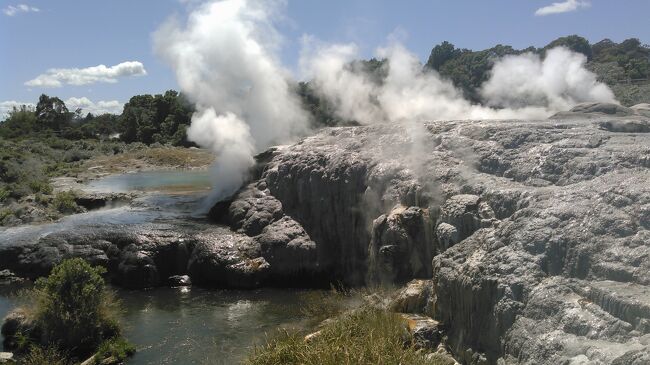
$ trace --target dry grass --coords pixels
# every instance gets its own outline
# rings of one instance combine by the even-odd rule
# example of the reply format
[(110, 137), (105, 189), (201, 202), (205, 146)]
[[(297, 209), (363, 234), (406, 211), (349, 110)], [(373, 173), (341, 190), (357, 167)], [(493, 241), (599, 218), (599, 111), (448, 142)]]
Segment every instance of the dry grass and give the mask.
[(251, 365), (335, 365), (346, 364), (369, 365), (393, 365), (397, 364), (420, 365), (441, 365), (447, 363), (437, 359), (426, 359), (424, 354), (411, 345), (412, 339), (405, 322), (398, 314), (370, 307), (364, 307), (342, 315), (335, 319), (324, 324), (319, 333), (307, 340), (301, 332), (283, 330), (268, 340), (265, 346), (257, 348), (245, 363)]
[(176, 147), (154, 147), (152, 148), (144, 148), (113, 155), (100, 156), (86, 162), (85, 168), (94, 173), (121, 173), (136, 170), (145, 170), (165, 168), (182, 168), (184, 169), (206, 167), (214, 161), (214, 155), (207, 150)]

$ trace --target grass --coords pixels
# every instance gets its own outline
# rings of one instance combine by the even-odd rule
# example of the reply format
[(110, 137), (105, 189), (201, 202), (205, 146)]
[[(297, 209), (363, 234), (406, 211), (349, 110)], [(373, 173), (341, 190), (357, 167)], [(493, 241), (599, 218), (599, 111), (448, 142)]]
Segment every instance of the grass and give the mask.
[(244, 363), (248, 365), (333, 365), (347, 364), (368, 365), (391, 365), (398, 364), (421, 365), (440, 365), (448, 363), (440, 359), (427, 359), (422, 351), (417, 350), (412, 343), (412, 337), (403, 318), (397, 314), (380, 309), (369, 307), (363, 307), (342, 315), (335, 319), (324, 324), (317, 335), (306, 341), (302, 332), (282, 330), (268, 340), (266, 345), (257, 348)]
[(53, 207), (58, 211), (62, 213), (75, 213), (80, 209), (76, 203), (76, 194), (72, 191), (66, 191), (57, 193), (52, 201)]
[(177, 147), (152, 147), (144, 148), (133, 149), (120, 154), (101, 156), (85, 163), (86, 168), (93, 168), (96, 172), (107, 173), (120, 173), (135, 169), (156, 167), (173, 168), (190, 168), (206, 166), (213, 162), (214, 158), (210, 152), (204, 150), (192, 149)]
[(95, 363), (100, 364), (102, 360), (109, 358), (113, 358), (119, 362), (121, 362), (125, 360), (136, 352), (136, 348), (122, 337), (118, 337), (104, 342), (100, 345), (97, 351), (95, 358)]
[(64, 355), (55, 348), (53, 347), (48, 347), (32, 346), (32, 347), (28, 354), (22, 359), (21, 358), (20, 364), (25, 365), (66, 365), (71, 364), (65, 355)]

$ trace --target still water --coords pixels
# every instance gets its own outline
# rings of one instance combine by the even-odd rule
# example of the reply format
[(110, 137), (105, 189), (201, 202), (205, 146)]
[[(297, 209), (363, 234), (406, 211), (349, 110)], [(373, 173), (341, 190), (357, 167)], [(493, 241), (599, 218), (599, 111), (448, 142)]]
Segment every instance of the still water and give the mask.
[[(261, 344), (267, 334), (272, 334), (281, 328), (302, 328), (308, 320), (300, 310), (313, 292), (306, 291), (265, 289), (254, 291), (240, 291), (210, 290), (193, 287), (194, 288), (162, 288), (139, 291), (117, 291), (117, 296), (122, 303), (121, 321), (125, 329), (125, 335), (137, 348), (137, 354), (126, 362), (130, 365), (178, 364), (237, 364), (247, 356), (255, 344)], [(4, 317), (15, 305), (15, 301), (10, 294), (0, 290), (0, 316)]]
[[(260, 344), (267, 333), (271, 334), (281, 327), (302, 327), (307, 320), (301, 310), (308, 298), (313, 297), (314, 291), (264, 289), (253, 291), (239, 291), (209, 290), (194, 287), (190, 288), (161, 288), (137, 291), (116, 290), (123, 307), (121, 321), (125, 327), (125, 336), (138, 347), (136, 355), (128, 361), (127, 365), (190, 364), (236, 364), (245, 358), (255, 344)], [(0, 241), (15, 242), (62, 230), (85, 226), (98, 226), (114, 224), (124, 225), (154, 222), (201, 220), (197, 214), (210, 188), (210, 172), (197, 170), (191, 171), (175, 170), (169, 171), (143, 172), (109, 176), (89, 183), (87, 187), (90, 191), (111, 192), (141, 191), (145, 193), (127, 205), (112, 207), (66, 217), (55, 223), (10, 228), (0, 231)], [(9, 288), (0, 287), (0, 319), (18, 304)]]

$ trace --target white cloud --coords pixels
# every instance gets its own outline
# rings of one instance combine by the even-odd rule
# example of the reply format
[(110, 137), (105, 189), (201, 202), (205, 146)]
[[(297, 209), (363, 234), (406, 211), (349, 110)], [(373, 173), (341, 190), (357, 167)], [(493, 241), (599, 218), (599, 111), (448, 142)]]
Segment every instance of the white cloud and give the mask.
[(3, 9), (3, 13), (8, 16), (13, 16), (20, 13), (37, 12), (41, 11), (40, 10), (40, 9), (35, 7), (24, 4), (20, 4), (16, 5), (10, 5)]
[(122, 112), (123, 106), (120, 102), (116, 100), (106, 101), (102, 101), (94, 102), (86, 97), (76, 98), (77, 97), (72, 97), (64, 101), (69, 111), (74, 111), (79, 108), (83, 109), (82, 110), (82, 114), (85, 115), (88, 113), (92, 113), (94, 115), (99, 115), (108, 113), (113, 114), (118, 114)]
[(135, 61), (124, 62), (110, 67), (102, 65), (84, 68), (71, 68), (51, 69), (31, 80), (25, 82), (25, 85), (35, 87), (60, 87), (65, 84), (74, 85), (85, 85), (100, 82), (111, 83), (115, 83), (119, 77), (136, 76), (146, 75), (147, 73), (142, 63)]
[(29, 108), (35, 108), (35, 105), (32, 103), (22, 102), (12, 101), (14, 100), (10, 101), (6, 101), (0, 102), (0, 121), (4, 120), (13, 109), (15, 106), (15, 108), (19, 108), (23, 105), (27, 106)]
[(543, 16), (562, 13), (570, 12), (575, 11), (581, 8), (585, 8), (591, 5), (588, 0), (565, 0), (567, 1), (551, 3), (553, 4), (538, 9), (534, 14), (538, 16)]
[[(88, 113), (91, 113), (97, 116), (107, 113), (114, 114), (120, 114), (123, 109), (123, 104), (116, 100), (103, 101), (103, 100), (95, 102), (85, 97), (71, 97), (64, 101), (69, 111), (73, 112), (80, 107), (84, 116)], [(0, 102), (0, 121), (4, 120), (14, 108), (19, 108), (24, 105), (30, 109), (34, 110), (36, 106), (34, 103), (12, 101), (4, 101)]]

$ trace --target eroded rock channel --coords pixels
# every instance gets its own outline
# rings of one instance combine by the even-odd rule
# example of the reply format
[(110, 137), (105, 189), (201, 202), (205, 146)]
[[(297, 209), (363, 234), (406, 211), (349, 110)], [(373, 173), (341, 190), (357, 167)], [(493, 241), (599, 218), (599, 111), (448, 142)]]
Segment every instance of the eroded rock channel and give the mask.
[(132, 287), (163, 286), (171, 275), (188, 275), (195, 284), (228, 288), (249, 288), (261, 286), (318, 286), (337, 281), (350, 285), (377, 284), (403, 284), (414, 278), (428, 279), (428, 314), (441, 323), (453, 353), (465, 363), (536, 364), (582, 363), (647, 364), (650, 360), (650, 135), (642, 129), (608, 128), (626, 123), (617, 119), (606, 125), (602, 120), (555, 119), (548, 121), (468, 121), (427, 123), (417, 139), (399, 126), (350, 127), (327, 129), (292, 146), (277, 147), (258, 156), (259, 164), (252, 179), (238, 193), (210, 210), (211, 221), (158, 221), (127, 225), (79, 226), (42, 235), (4, 237), (0, 249), (0, 267), (24, 276), (43, 275), (63, 257), (80, 256), (107, 267), (116, 282)]

